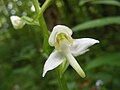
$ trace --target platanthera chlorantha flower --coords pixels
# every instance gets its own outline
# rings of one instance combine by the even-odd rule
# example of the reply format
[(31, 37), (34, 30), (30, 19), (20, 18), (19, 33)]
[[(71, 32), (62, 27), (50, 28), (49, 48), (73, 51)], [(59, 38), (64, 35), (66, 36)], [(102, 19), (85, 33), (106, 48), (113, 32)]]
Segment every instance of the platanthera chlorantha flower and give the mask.
[(25, 25), (25, 23), (20, 17), (16, 16), (11, 16), (10, 19), (14, 28), (16, 29), (20, 29), (24, 27), (23, 26)]
[(58, 25), (54, 27), (52, 32), (49, 38), (49, 43), (50, 45), (55, 47), (55, 49), (50, 55), (44, 65), (43, 75), (42, 76), (44, 77), (46, 73), (50, 70), (52, 70), (57, 67), (61, 64), (66, 60), (67, 60), (67, 61), (74, 69), (83, 79), (85, 76), (85, 74), (81, 67), (78, 63), (74, 57), (75, 56), (81, 55), (82, 54), (90, 50), (87, 48), (89, 47), (95, 44), (95, 43), (99, 43), (99, 41), (91, 38), (84, 38), (78, 39), (74, 39), (71, 37), (72, 33), (72, 30), (69, 28), (63, 25)]

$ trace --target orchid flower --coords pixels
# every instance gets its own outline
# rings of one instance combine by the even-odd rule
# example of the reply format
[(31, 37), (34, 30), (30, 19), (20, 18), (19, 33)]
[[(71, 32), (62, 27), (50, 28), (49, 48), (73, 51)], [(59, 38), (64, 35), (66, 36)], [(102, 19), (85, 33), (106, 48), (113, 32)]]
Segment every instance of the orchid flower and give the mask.
[(20, 29), (24, 27), (23, 26), (25, 25), (25, 23), (20, 17), (16, 16), (11, 16), (10, 19), (14, 28), (16, 29)]
[(55, 49), (50, 55), (44, 65), (43, 74), (42, 76), (44, 77), (47, 72), (51, 70), (52, 70), (57, 67), (61, 64), (66, 60), (67, 60), (67, 61), (74, 69), (83, 79), (85, 76), (85, 74), (81, 67), (78, 63), (74, 57), (75, 56), (77, 56), (83, 54), (88, 51), (89, 51), (88, 47), (89, 47), (95, 44), (95, 43), (99, 43), (99, 41), (91, 38), (84, 38), (78, 39), (74, 39), (71, 37), (72, 33), (73, 33), (71, 29), (66, 26), (62, 25), (58, 25), (54, 27), (52, 32), (49, 38), (49, 42), (50, 46), (54, 46), (55, 48)]

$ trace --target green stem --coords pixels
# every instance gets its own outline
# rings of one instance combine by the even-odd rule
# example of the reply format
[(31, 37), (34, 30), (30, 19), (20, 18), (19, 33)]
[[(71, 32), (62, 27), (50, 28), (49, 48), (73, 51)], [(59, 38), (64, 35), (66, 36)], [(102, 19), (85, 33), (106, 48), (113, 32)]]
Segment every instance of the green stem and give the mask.
[[(50, 54), (50, 51), (51, 50), (49, 44), (48, 44), (49, 32), (47, 28), (47, 26), (45, 21), (45, 19), (44, 20), (43, 13), (38, 13), (41, 12), (41, 10), (43, 10), (44, 9), (45, 10), (44, 8), (46, 7), (43, 7), (43, 9), (42, 8), (40, 9), (38, 0), (33, 0), (33, 4), (34, 4), (36, 11), (37, 15), (40, 15), (41, 17), (39, 18), (39, 24), (40, 24), (40, 27), (42, 31), (44, 36), (43, 49), (48, 54)], [(46, 0), (46, 1), (49, 1), (49, 0)], [(48, 5), (45, 5), (45, 6), (48, 6)], [(42, 11), (42, 12), (44, 12)], [(44, 6), (44, 5), (43, 5)]]
[(56, 70), (58, 82), (59, 82), (60, 90), (68, 90), (68, 88), (64, 75), (61, 77), (60, 75), (59, 68), (60, 68), (59, 66)]
[[(45, 52), (49, 55), (50, 54), (50, 50), (49, 47), (50, 47), (48, 43), (49, 34), (45, 20), (43, 16), (43, 13), (45, 10), (50, 4), (53, 0), (46, 0), (41, 9), (40, 9), (38, 0), (33, 0), (33, 3), (35, 7), (37, 15), (35, 20), (39, 18), (39, 22), (41, 30), (43, 31), (44, 39), (44, 45), (43, 43), (44, 47), (44, 50), (47, 50)], [(61, 88), (61, 90), (68, 90), (68, 89), (64, 76), (60, 77), (59, 68), (57, 69), (57, 73), (59, 84)], [(46, 45), (47, 43), (47, 47)]]
[(38, 0), (32, 0), (36, 11), (38, 15), (39, 12), (39, 8), (40, 9)]
[[(54, 1), (52, 0), (46, 0), (42, 7), (40, 8), (38, 8), (39, 4), (39, 2), (35, 0), (33, 0), (34, 6), (36, 4), (38, 6), (35, 6), (35, 10), (36, 9), (38, 13), (33, 20), (33, 22), (39, 18), (42, 17), (43, 14), (47, 7), (51, 6), (49, 5)], [(37, 4), (37, 2), (38, 2), (38, 3)]]
[(40, 26), (43, 31), (44, 38), (43, 49), (48, 55), (50, 54), (51, 50), (51, 48), (48, 42), (49, 34), (46, 24), (46, 23), (43, 16), (41, 16), (41, 18), (39, 20)]

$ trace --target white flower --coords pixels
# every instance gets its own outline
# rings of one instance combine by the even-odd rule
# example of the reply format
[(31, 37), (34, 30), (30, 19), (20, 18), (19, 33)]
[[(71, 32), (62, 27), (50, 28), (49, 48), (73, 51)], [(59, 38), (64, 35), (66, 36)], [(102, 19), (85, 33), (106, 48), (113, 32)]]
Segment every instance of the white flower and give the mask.
[(35, 12), (35, 8), (33, 4), (32, 3), (31, 10), (31, 11)]
[(58, 25), (54, 27), (52, 32), (49, 38), (49, 43), (50, 45), (55, 47), (55, 49), (50, 55), (45, 63), (44, 67), (43, 74), (42, 76), (44, 77), (47, 72), (47, 71), (52, 70), (57, 67), (61, 64), (63, 63), (63, 61), (67, 60), (69, 63), (82, 78), (86, 77), (85, 76), (85, 73), (84, 72), (74, 57), (75, 56), (81, 55), (82, 54), (90, 50), (87, 48), (89, 47), (95, 44), (95, 43), (99, 43), (99, 41), (91, 38), (84, 38), (78, 39), (74, 39), (71, 37), (72, 33), (72, 30), (69, 28), (63, 25)]
[(16, 16), (11, 16), (10, 19), (14, 28), (16, 29), (20, 29), (24, 27), (23, 26), (25, 25), (25, 23), (20, 17)]

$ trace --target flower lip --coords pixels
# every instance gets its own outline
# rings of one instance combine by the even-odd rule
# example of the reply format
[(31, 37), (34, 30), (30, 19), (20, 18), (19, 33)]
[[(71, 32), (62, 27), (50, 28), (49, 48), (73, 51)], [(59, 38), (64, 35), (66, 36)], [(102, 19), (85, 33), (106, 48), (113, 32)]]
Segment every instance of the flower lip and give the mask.
[(49, 38), (49, 43), (51, 46), (55, 46), (55, 40), (58, 34), (63, 33), (64, 33), (68, 36), (70, 37), (72, 34), (72, 30), (69, 28), (63, 25), (56, 25), (53, 29), (53, 30)]

